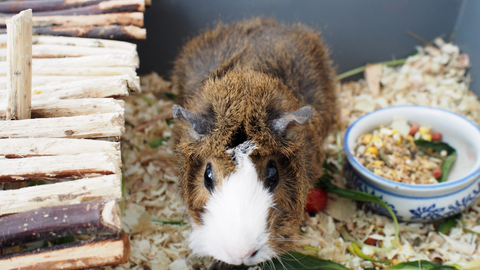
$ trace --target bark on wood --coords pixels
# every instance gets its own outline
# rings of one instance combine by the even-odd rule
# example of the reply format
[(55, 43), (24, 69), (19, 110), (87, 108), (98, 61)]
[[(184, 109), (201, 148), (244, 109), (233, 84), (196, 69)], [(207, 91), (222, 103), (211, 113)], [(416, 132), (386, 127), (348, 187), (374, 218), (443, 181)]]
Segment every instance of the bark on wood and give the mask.
[[(40, 45), (32, 45), (32, 58), (55, 58), (72, 57), (76, 57), (92, 55), (102, 55), (109, 54), (122, 55), (126, 55), (132, 57), (138, 58), (137, 52), (128, 50), (120, 49), (101, 48), (89, 47), (70, 46), (56, 45)], [(6, 61), (7, 49), (0, 49), (0, 61)]]
[[(81, 7), (62, 10), (53, 10), (47, 11), (35, 12), (35, 16), (44, 16), (67, 15), (85, 15), (102, 14), (109, 13), (132, 12), (145, 12), (145, 0), (112, 0), (98, 3), (98, 4)], [(0, 17), (10, 17), (14, 15), (10, 13), (1, 13)]]
[(99, 38), (102, 39), (130, 40), (134, 39), (137, 40), (146, 40), (146, 29), (131, 25), (125, 26), (109, 25), (111, 26), (85, 26), (65, 27), (61, 26), (43, 27), (34, 27), (33, 30), (34, 34), (41, 35), (65, 36), (74, 37)]
[(91, 5), (97, 4), (107, 0), (47, 0), (37, 1), (28, 0), (24, 1), (6, 1), (0, 2), (0, 13), (17, 13), (23, 10), (28, 9), (32, 9), (33, 12), (50, 11), (55, 10), (59, 10), (75, 8)]
[[(129, 13), (114, 13), (94, 15), (65, 16), (33, 16), (32, 21), (33, 27), (40, 27), (61, 26), (65, 27), (88, 26), (96, 26), (119, 25), (132, 25), (140, 27), (143, 27), (144, 23), (144, 14), (140, 12), (131, 12)], [(5, 23), (8, 18), (4, 17), (0, 17), (0, 27), (5, 27)]]
[[(47, 96), (36, 95), (41, 93), (48, 94), (53, 92), (57, 92), (53, 97), (62, 98), (73, 98), (96, 97), (113, 97), (128, 96), (128, 93), (139, 93), (141, 90), (138, 76), (133, 77), (128, 75), (124, 75), (120, 76), (51, 76), (33, 76), (33, 94), (32, 99), (35, 100)], [(6, 77), (0, 77), (0, 87), (4, 89), (0, 91), (0, 96), (6, 96)]]
[(43, 180), (66, 179), (76, 179), (86, 177), (94, 177), (113, 174), (120, 173), (121, 162), (119, 156), (101, 152), (99, 153), (90, 153), (73, 155), (51, 156), (46, 156), (22, 158), (4, 159), (0, 160), (0, 182), (8, 182), (31, 181)]
[(37, 270), (49, 269), (50, 270), (83, 269), (110, 265), (114, 265), (128, 262), (130, 254), (130, 248), (129, 239), (126, 233), (121, 235), (96, 237), (85, 241), (74, 242), (69, 244), (59, 245), (27, 252), (16, 253), (0, 257), (0, 265), (4, 266), (2, 270), (24, 269)]
[(6, 72), (7, 80), (7, 96), (6, 119), (12, 120), (25, 119), (29, 119), (31, 114), (31, 100), (32, 76), (32, 10), (23, 11), (11, 19), (7, 21), (8, 40), (6, 60), (7, 60), (7, 68)]
[(90, 138), (113, 137), (119, 137), (125, 132), (124, 123), (124, 119), (122, 115), (117, 113), (108, 113), (106, 114), (100, 114), (80, 116), (52, 118), (29, 119), (13, 121), (0, 121), (0, 138), (39, 138), (43, 137), (58, 138)]
[(121, 223), (120, 210), (115, 200), (103, 200), (101, 201), (88, 202), (74, 205), (50, 207), (41, 208), (18, 214), (0, 217), (0, 248), (13, 246), (26, 243), (62, 237), (102, 233), (120, 233), (122, 228)]
[(48, 156), (71, 155), (91, 153), (102, 152), (111, 155), (117, 155), (120, 159), (120, 143), (97, 140), (79, 139), (51, 138), (28, 138), (24, 139), (7, 139), (9, 140), (1, 139), (0, 142), (0, 157), (9, 158), (15, 158), (38, 156)]
[(16, 190), (0, 190), (0, 216), (5, 215), (29, 211), (42, 207), (48, 207), (69, 205), (83, 202), (94, 201), (104, 198), (112, 198), (118, 201), (121, 199), (121, 174), (113, 174), (104, 176), (68, 181), (51, 184), (42, 185), (27, 187)]
[[(64, 37), (52, 36), (32, 36), (32, 44), (37, 45), (43, 44), (72, 46), (81, 47), (119, 49), (127, 50), (136, 53), (136, 44), (128, 42), (122, 41), (110, 40), (87, 38)], [(6, 48), (7, 38), (7, 34), (0, 34), (0, 48)]]

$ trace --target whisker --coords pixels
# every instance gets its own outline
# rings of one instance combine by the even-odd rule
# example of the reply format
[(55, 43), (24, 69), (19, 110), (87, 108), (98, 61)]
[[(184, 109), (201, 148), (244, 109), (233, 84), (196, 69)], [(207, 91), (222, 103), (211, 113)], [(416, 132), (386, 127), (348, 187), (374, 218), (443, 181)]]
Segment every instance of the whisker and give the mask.
[(288, 270), (282, 261), (282, 258), (281, 260), (280, 256), (277, 255), (273, 256), (277, 259), (284, 269), (284, 270)]

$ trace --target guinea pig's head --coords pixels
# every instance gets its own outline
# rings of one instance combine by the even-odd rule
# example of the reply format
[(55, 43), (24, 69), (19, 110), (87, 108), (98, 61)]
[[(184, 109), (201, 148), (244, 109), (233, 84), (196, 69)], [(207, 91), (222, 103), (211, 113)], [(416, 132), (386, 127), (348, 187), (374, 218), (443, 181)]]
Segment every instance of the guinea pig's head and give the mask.
[(311, 163), (318, 157), (320, 149), (311, 149), (311, 142), (320, 139), (313, 130), (311, 121), (314, 110), (310, 107), (300, 107), (298, 99), (281, 81), (256, 72), (229, 72), (223, 76), (206, 82), (202, 90), (185, 99), (184, 108), (175, 104), (173, 113), (176, 120), (174, 132), (175, 151), (180, 174), (179, 187), (192, 221), (193, 230), (188, 244), (195, 255), (211, 256), (226, 263), (252, 265), (265, 261), (290, 250), (295, 246), (303, 216), (306, 197), (313, 177), (318, 175), (318, 169)]

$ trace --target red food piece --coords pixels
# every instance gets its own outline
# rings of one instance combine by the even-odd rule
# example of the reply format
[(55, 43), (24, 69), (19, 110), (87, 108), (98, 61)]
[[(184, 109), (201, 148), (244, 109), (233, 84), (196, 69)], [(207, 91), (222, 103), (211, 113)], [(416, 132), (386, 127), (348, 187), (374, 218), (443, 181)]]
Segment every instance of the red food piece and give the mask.
[(432, 141), (441, 141), (442, 135), (440, 132), (434, 132), (430, 135), (432, 135)]
[(415, 133), (419, 131), (419, 126), (417, 124), (413, 124), (410, 128), (410, 130), (409, 135), (413, 136)]
[(441, 169), (437, 168), (433, 170), (432, 173), (434, 177), (438, 179), (439, 178), (442, 176), (442, 172)]
[(328, 193), (323, 190), (319, 188), (314, 188), (312, 189), (311, 189), (308, 195), (307, 202), (305, 209), (308, 213), (314, 214), (320, 211), (326, 206), (328, 199)]
[(367, 238), (364, 243), (368, 245), (370, 245), (375, 246), (376, 242), (376, 240), (372, 238)]

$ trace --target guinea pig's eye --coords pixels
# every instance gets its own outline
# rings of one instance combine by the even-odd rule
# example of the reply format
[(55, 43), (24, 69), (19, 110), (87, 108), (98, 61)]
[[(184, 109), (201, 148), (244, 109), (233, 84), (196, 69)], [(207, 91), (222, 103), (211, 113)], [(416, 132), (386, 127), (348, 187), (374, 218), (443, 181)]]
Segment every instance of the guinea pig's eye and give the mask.
[(266, 167), (266, 174), (265, 183), (270, 192), (274, 192), (273, 191), (278, 184), (279, 182), (279, 177), (278, 173), (277, 166), (274, 160), (269, 160)]
[(208, 192), (213, 192), (214, 188), (213, 171), (211, 164), (212, 163), (208, 163), (205, 170), (204, 175), (204, 183), (205, 187), (210, 191)]

